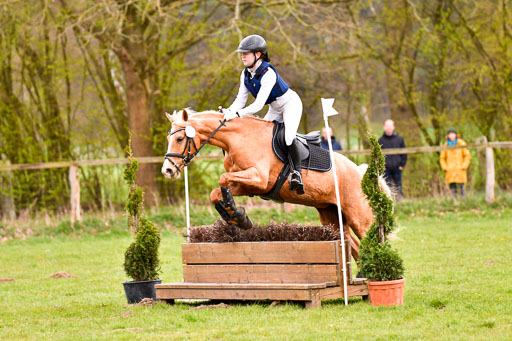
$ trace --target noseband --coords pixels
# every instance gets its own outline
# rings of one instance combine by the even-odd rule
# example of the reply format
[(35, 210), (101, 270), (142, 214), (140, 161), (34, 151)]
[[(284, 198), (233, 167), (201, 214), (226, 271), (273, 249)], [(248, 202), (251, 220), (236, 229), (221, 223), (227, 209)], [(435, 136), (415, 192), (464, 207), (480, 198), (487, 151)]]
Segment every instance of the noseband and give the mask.
[[(191, 137), (186, 134), (186, 141), (184, 149), (182, 153), (166, 153), (164, 159), (169, 161), (175, 168), (178, 173), (180, 172), (178, 165), (170, 158), (174, 157), (181, 158), (183, 163), (181, 165), (187, 166), (192, 160), (199, 152), (209, 141), (218, 131), (221, 127), (225, 125), (226, 120), (221, 120), (219, 125), (201, 145), (197, 148), (193, 137)], [(177, 129), (173, 131), (169, 131), (168, 135), (171, 136), (180, 131), (187, 130), (183, 127)], [(192, 145), (196, 151), (192, 153)]]

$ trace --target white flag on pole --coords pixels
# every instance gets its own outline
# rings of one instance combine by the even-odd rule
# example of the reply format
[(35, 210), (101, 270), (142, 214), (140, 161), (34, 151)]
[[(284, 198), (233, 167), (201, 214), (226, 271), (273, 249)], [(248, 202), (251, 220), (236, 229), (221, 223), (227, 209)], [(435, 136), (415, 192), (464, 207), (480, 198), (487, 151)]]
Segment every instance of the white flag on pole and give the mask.
[(330, 133), (330, 128), (328, 122), (328, 117), (339, 114), (333, 107), (334, 102), (334, 98), (321, 98), (321, 102), (323, 111), (323, 116), (327, 132), (329, 152), (332, 165), (332, 171), (337, 205), (337, 209), (339, 222), (341, 242), (342, 253), (343, 285), (344, 297), (345, 305), (348, 305), (348, 290), (346, 261), (345, 240), (345, 235), (343, 227), (343, 222), (341, 208), (341, 201), (340, 197), (338, 181), (337, 177), (335, 160), (332, 145)]
[(336, 99), (332, 98), (321, 98), (321, 102), (323, 111), (324, 117), (325, 118), (329, 116), (337, 115), (339, 113), (333, 108), (334, 100)]

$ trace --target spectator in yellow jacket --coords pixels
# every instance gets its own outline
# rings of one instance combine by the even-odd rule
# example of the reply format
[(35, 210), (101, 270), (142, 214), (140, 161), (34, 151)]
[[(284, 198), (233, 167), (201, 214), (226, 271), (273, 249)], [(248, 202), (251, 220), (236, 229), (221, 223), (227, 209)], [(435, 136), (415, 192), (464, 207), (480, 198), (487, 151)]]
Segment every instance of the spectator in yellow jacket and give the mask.
[[(470, 162), (470, 153), (467, 148), (459, 148), (461, 149), (442, 150), (440, 158), (440, 163), (442, 170), (446, 172), (445, 181), (449, 186), (453, 196), (456, 197), (458, 193), (457, 189), (459, 187), (460, 195), (465, 198), (465, 190), (464, 186), (467, 181), (467, 172)], [(444, 146), (465, 146), (466, 142), (461, 139), (457, 134), (455, 128), (449, 128)]]

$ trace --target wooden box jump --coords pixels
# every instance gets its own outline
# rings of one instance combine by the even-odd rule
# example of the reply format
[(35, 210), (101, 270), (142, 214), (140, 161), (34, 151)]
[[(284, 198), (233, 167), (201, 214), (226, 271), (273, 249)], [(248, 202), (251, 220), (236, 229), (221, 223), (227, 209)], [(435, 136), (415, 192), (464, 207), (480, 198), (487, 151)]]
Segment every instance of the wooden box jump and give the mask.
[[(245, 300), (289, 300), (305, 302), (306, 308), (321, 307), (321, 300), (343, 298), (342, 251), (340, 241), (294, 241), (260, 242), (210, 243), (182, 243), (183, 275), (183, 282), (175, 283), (164, 283), (155, 286), (157, 298), (168, 303), (173, 303), (175, 299)], [(352, 278), (350, 250), (350, 243), (346, 242), (348, 297), (359, 296), (367, 297), (368, 291), (365, 279)]]

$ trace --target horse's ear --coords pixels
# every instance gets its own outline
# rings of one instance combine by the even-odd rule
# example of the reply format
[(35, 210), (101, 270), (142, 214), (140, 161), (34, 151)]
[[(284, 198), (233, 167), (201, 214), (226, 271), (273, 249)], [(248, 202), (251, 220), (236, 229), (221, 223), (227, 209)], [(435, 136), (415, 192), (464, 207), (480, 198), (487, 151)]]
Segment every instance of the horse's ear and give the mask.
[(188, 111), (187, 113), (186, 109), (183, 109), (182, 113), (183, 119), (184, 121), (188, 121)]
[(172, 115), (167, 112), (165, 112), (165, 114), (168, 119), (172, 124), (174, 119), (173, 115)]

